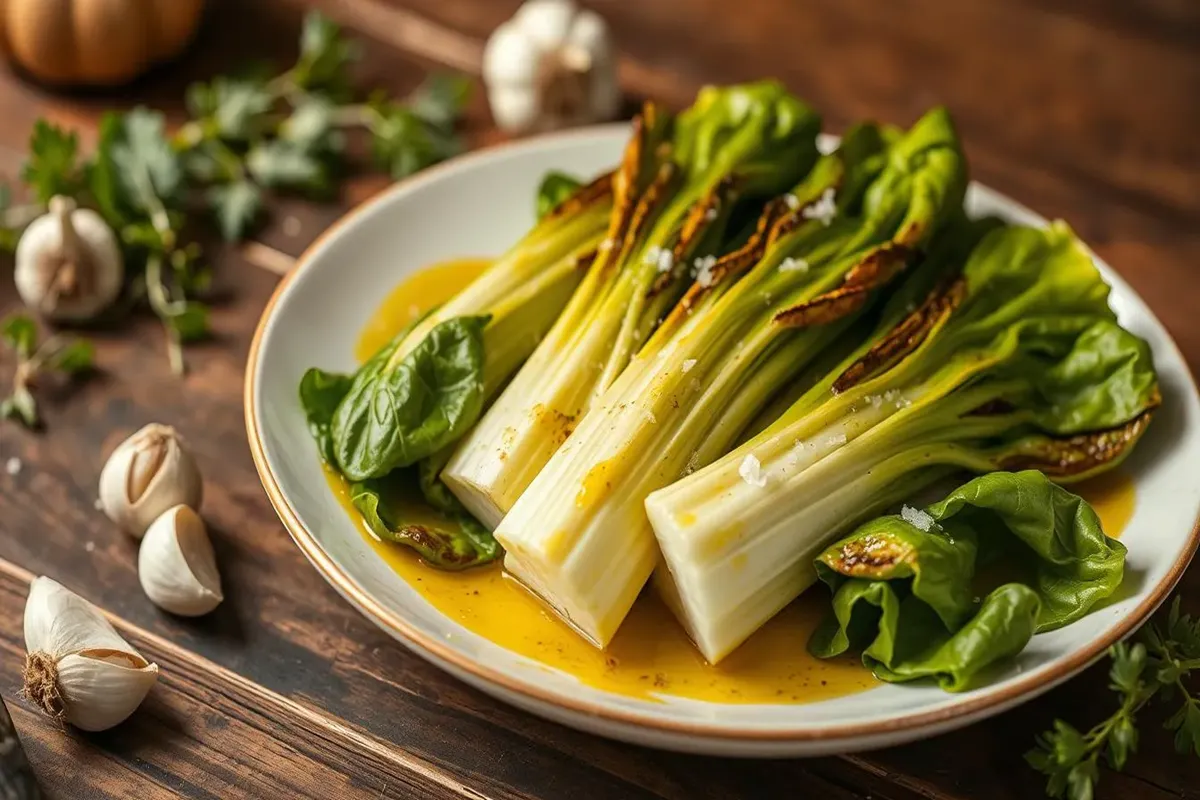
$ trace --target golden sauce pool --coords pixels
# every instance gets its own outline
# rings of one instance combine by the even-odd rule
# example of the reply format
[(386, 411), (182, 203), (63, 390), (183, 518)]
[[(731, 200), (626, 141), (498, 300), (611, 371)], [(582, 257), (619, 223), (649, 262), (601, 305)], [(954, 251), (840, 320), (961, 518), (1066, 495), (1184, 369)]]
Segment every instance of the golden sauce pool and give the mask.
[[(807, 653), (805, 643), (828, 609), (827, 593), (817, 586), (775, 617), (718, 666), (707, 664), (664, 604), (649, 589), (641, 595), (607, 650), (599, 651), (579, 637), (495, 564), (458, 573), (429, 568), (406, 547), (376, 540), (350, 502), (347, 484), (341, 477), (329, 471), (329, 484), (376, 554), (439, 611), (475, 633), (511, 651), (574, 676), (590, 686), (624, 695), (652, 699), (657, 695), (671, 695), (722, 703), (804, 703), (855, 693), (879, 684), (854, 656), (819, 661)], [(387, 296), (365, 327), (355, 351), (359, 360), (365, 360), (400, 330), (434, 306), (443, 303), (488, 266), (486, 259), (463, 259), (429, 267), (401, 283)], [(1133, 482), (1119, 472), (1072, 487), (1094, 505), (1109, 536), (1118, 536), (1133, 512)]]

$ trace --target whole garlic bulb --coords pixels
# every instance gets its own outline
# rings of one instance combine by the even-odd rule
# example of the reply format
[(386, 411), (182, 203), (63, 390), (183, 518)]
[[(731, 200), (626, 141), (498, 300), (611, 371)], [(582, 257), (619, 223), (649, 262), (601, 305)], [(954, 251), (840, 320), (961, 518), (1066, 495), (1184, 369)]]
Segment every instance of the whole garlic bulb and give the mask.
[(593, 11), (579, 9), (573, 0), (528, 0), (511, 19), (495, 30), (489, 39), (484, 54), (483, 73), (493, 117), (501, 129), (512, 132), (552, 129), (612, 119), (619, 110), (621, 97), (606, 22)]
[(185, 505), (178, 505), (163, 514), (151, 524), (140, 546), (138, 564), (139, 580), (146, 595), (163, 610), (182, 616), (200, 616), (214, 610), (223, 598), (214, 551), (203, 522), (197, 513)]
[(148, 661), (129, 645), (94, 606), (48, 577), (38, 577), (32, 582), (24, 613), (24, 634), (28, 653), (23, 673), (24, 695), (50, 715), (87, 731), (105, 730), (125, 720), (141, 703), (158, 678), (158, 666)]
[(20, 237), (15, 253), (14, 278), (17, 290), (25, 304), (50, 319), (66, 321), (85, 321), (94, 317), (113, 302), (120, 292), (124, 275), (123, 259), (115, 234), (96, 211), (77, 207), (74, 201), (66, 197), (57, 196), (51, 199), (49, 212), (33, 221)]
[(151, 523), (169, 509), (181, 503), (198, 509), (202, 499), (202, 479), (196, 462), (175, 430), (169, 426), (153, 423), (142, 428), (119, 445), (110, 456), (101, 472), (99, 490), (100, 503), (107, 516), (133, 536), (141, 538)]

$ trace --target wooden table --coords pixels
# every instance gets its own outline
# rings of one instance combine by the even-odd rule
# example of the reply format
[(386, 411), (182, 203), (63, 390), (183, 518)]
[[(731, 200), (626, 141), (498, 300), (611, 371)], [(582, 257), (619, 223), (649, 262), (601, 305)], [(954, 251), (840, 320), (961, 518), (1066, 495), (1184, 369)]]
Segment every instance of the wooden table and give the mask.
[[(637, 748), (580, 734), (506, 707), (436, 670), (356, 614), (307, 564), (274, 516), (251, 463), (243, 427), (241, 388), (247, 348), (259, 314), (279, 276), (330, 221), (385, 184), (377, 178), (353, 178), (336, 205), (279, 201), (271, 225), (249, 245), (214, 250), (224, 299), (213, 314), (214, 339), (188, 351), (192, 370), (183, 381), (169, 376), (154, 320), (96, 334), (102, 376), (78, 392), (46, 398), (47, 433), (33, 436), (8, 423), (0, 428), (0, 459), (21, 458), (21, 472), (0, 479), (0, 687), (39, 778), (51, 797), (506, 798), (1033, 798), (1041, 794), (1041, 778), (1025, 766), (1020, 755), (1057, 714), (1085, 724), (1112, 706), (1102, 666), (1024, 708), (956, 733), (896, 749), (845, 758), (760, 762), (693, 757)], [(683, 106), (701, 84), (777, 76), (823, 111), (833, 132), (864, 116), (906, 124), (932, 103), (946, 102), (959, 120), (976, 177), (1052, 216), (1062, 216), (1135, 286), (1173, 333), (1194, 369), (1200, 360), (1200, 6), (1192, 0), (1149, 0), (1136, 9), (1121, 0), (658, 0), (594, 0), (622, 46), (621, 78), (632, 97), (650, 94)], [(228, 599), (212, 617), (187, 622), (159, 613), (137, 589), (134, 545), (92, 507), (103, 457), (130, 431), (152, 420), (175, 424), (192, 441), (208, 481), (204, 512), (215, 533)], [(23, 648), (20, 620), (28, 583), (35, 574), (52, 575), (113, 613), (126, 637), (162, 667), (162, 680), (138, 714), (111, 732), (91, 736), (59, 729), (17, 696)], [(289, 58), (303, 4), (289, 0), (215, 2), (200, 39), (186, 58), (115, 94), (54, 95), (0, 72), (0, 175), (16, 175), (30, 126), (39, 115), (80, 128), (85, 145), (94, 139), (100, 110), (141, 102), (181, 114), (182, 86), (253, 56)], [(482, 41), (519, 0), (323, 0), (314, 4), (367, 39), (362, 80), (405, 91), (436, 65), (478, 74)], [(1139, 756), (1124, 775), (1105, 774), (1101, 796), (1113, 798), (1200, 796), (1200, 762), (1178, 758), (1150, 712)], [(495, 141), (481, 96), (471, 107), (469, 133), (475, 145)], [(1188, 574), (1193, 610), (1200, 601), (1200, 571)], [(6, 279), (0, 299), (4, 312), (18, 305)]]

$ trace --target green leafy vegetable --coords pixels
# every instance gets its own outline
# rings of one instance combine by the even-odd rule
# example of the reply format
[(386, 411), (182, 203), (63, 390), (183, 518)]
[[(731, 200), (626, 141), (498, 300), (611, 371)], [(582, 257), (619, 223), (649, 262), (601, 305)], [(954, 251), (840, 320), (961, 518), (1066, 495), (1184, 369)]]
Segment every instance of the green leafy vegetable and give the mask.
[[(833, 614), (810, 640), (810, 652), (825, 659), (851, 649), (862, 650), (864, 662), (883, 680), (900, 681), (934, 675), (946, 690), (963, 690), (982, 667), (1020, 651), (1035, 632), (1049, 631), (1080, 618), (1116, 590), (1123, 577), (1125, 547), (1104, 535), (1095, 511), (1081, 498), (1052, 483), (1039, 471), (995, 473), (976, 478), (921, 512), (907, 507), (903, 514), (873, 519), (821, 553), (815, 561), (817, 575), (833, 591)], [(972, 599), (978, 563), (1008, 558), (1028, 575), (1028, 585), (1012, 582), (990, 593), (981, 605)]]
[(556, 171), (550, 171), (543, 178), (538, 190), (536, 198), (536, 213), (539, 220), (544, 218), (556, 209), (582, 186), (581, 182), (572, 176)]
[[(1107, 301), (1109, 291), (1087, 250), (1064, 224), (1056, 222), (1047, 228), (1003, 227), (986, 234), (957, 270), (954, 259), (915, 272), (891, 296), (873, 333), (766, 429), (721, 459), (646, 499), (646, 505), (672, 578), (679, 582), (683, 609), (696, 609), (688, 627), (700, 626), (706, 596), (724, 597), (718, 635), (733, 647), (817, 577), (804, 566), (848, 526), (956, 471), (1040, 470), (1059, 482), (1071, 482), (1111, 469), (1125, 458), (1144, 432), (1161, 398), (1148, 343), (1120, 327)], [(759, 573), (737, 567), (739, 548), (720, 545), (720, 537), (734, 526), (754, 532), (752, 552), (773, 575), (787, 575), (770, 603), (763, 600)], [(1060, 608), (1076, 608), (1089, 601), (1082, 587), (1077, 596), (1043, 596), (1045, 622), (1063, 618)], [(749, 462), (765, 480), (762, 488), (749, 485), (740, 477)], [(739, 610), (738, 602), (753, 600), (755, 613)], [(697, 522), (680, 523), (684, 510)]]
[(403, 333), (360, 368), (332, 420), (335, 459), (342, 473), (355, 482), (384, 476), (396, 468), (412, 465), (454, 441), (479, 416), (484, 400), (483, 370), (484, 366), (483, 331), (489, 316), (456, 317), (436, 325), (416, 348), (402, 356), (394, 357), (404, 337)]
[(88, 372), (94, 364), (94, 351), (92, 345), (86, 341), (56, 335), (39, 344), (38, 330), (35, 322), (26, 315), (11, 315), (0, 322), (0, 336), (16, 354), (17, 362), (11, 393), (0, 401), (0, 418), (17, 420), (30, 429), (40, 426), (40, 416), (32, 390), (41, 376), (48, 372), (56, 372), (69, 377)]
[(373, 533), (383, 540), (395, 542), (413, 548), (427, 562), (440, 569), (458, 570), (485, 564), (501, 556), (503, 551), (488, 531), (468, 516), (414, 512), (419, 506), (408, 490), (414, 479), (407, 471), (398, 471), (386, 478), (353, 484), (350, 497)]
[(29, 157), (22, 171), (22, 178), (28, 184), (37, 200), (44, 205), (55, 195), (72, 196), (78, 191), (81, 177), (78, 161), (78, 136), (43, 120), (37, 120), (34, 125), (29, 144)]
[(1110, 648), (1110, 686), (1117, 695), (1119, 707), (1109, 716), (1084, 733), (1063, 720), (1056, 720), (1053, 729), (1038, 736), (1036, 748), (1026, 754), (1027, 763), (1048, 776), (1046, 792), (1049, 797), (1085, 800), (1093, 797), (1100, 775), (1099, 762), (1102, 756), (1113, 770), (1122, 770), (1138, 748), (1137, 714), (1154, 698), (1178, 701), (1178, 708), (1164, 725), (1175, 732), (1174, 746), (1180, 754), (1193, 753), (1200, 757), (1200, 699), (1190, 692), (1185, 682), (1193, 670), (1200, 668), (1200, 622), (1181, 612), (1180, 597), (1176, 596), (1168, 612), (1160, 612), (1158, 619), (1149, 623), (1137, 634), (1133, 643), (1121, 642)]
[(303, 376), (299, 388), (301, 405), (305, 413), (309, 429), (316, 442), (323, 461), (329, 465), (336, 467), (336, 457), (334, 449), (331, 428), (333, 419), (338, 405), (349, 391), (353, 381), (353, 376), (329, 372), (316, 368), (309, 368)]

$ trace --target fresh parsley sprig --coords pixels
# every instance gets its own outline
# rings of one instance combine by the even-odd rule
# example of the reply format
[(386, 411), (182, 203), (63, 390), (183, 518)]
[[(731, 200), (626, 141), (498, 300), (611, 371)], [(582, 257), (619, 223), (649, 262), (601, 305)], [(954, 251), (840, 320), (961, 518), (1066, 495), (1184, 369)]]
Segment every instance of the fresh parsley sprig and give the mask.
[(194, 84), (188, 91), (187, 106), (193, 118), (180, 128), (173, 140), (191, 177), (208, 187), (206, 198), (226, 239), (240, 239), (259, 220), (266, 190), (298, 191), (315, 197), (327, 194), (342, 168), (346, 134), (357, 129), (367, 132), (376, 165), (398, 179), (457, 153), (462, 147), (454, 127), (467, 98), (468, 83), (464, 77), (434, 76), (404, 102), (376, 92), (364, 101), (355, 100), (350, 71), (358, 53), (355, 44), (343, 38), (338, 26), (315, 12), (305, 18), (297, 63), (277, 76), (219, 77), (210, 82)]
[(198, 243), (184, 240), (195, 209), (207, 205), (223, 238), (233, 241), (245, 237), (262, 218), (268, 191), (291, 191), (319, 197), (331, 192), (336, 176), (345, 169), (345, 136), (356, 129), (366, 133), (376, 165), (398, 179), (458, 152), (461, 145), (454, 129), (467, 98), (468, 83), (464, 77), (434, 76), (403, 102), (378, 93), (356, 100), (351, 72), (359, 48), (331, 22), (314, 11), (304, 19), (297, 62), (278, 76), (221, 76), (188, 88), (186, 102), (191, 118), (169, 136), (161, 113), (144, 108), (104, 115), (94, 156), (81, 158), (78, 134), (40, 119), (34, 126), (22, 178), (34, 202), (11, 207), (8, 187), (0, 185), (0, 247), (12, 250), (22, 229), (42, 212), (52, 196), (65, 195), (100, 212), (122, 240), (131, 299), (150, 308), (165, 326), (170, 364), (175, 373), (184, 372), (183, 344), (208, 334), (208, 308), (198, 300), (211, 280)]
[(1141, 630), (1133, 643), (1121, 642), (1110, 648), (1110, 687), (1118, 695), (1119, 703), (1115, 713), (1083, 733), (1067, 722), (1056, 720), (1053, 728), (1037, 738), (1037, 747), (1025, 755), (1029, 764), (1048, 776), (1046, 792), (1049, 797), (1091, 800), (1100, 776), (1099, 762), (1102, 756), (1111, 768), (1121, 771), (1138, 746), (1137, 713), (1153, 698), (1179, 702), (1177, 711), (1166, 721), (1165, 727), (1175, 732), (1174, 744), (1178, 752), (1200, 754), (1200, 700), (1190, 692), (1185, 682), (1192, 670), (1200, 669), (1200, 622), (1181, 612), (1178, 595), (1171, 606), (1164, 626), (1153, 620)]
[(71, 377), (91, 369), (93, 365), (93, 348), (88, 341), (56, 335), (39, 344), (37, 324), (26, 315), (13, 315), (0, 322), (0, 336), (16, 354), (17, 361), (11, 394), (0, 401), (0, 418), (15, 419), (32, 429), (38, 427), (40, 420), (37, 403), (32, 391), (40, 376), (48, 372), (57, 372)]

